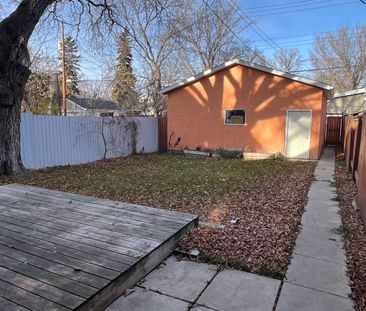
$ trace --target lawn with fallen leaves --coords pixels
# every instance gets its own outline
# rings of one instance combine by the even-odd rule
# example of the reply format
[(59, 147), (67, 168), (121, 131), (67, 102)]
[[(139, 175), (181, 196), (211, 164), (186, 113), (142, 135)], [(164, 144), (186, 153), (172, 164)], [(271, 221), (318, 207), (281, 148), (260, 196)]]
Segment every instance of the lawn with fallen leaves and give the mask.
[(225, 228), (215, 228), (203, 226), (193, 230), (181, 243), (180, 248), (186, 251), (196, 248), (200, 250), (200, 255), (197, 260), (211, 262), (281, 278), (289, 263), (292, 249), (297, 235), (299, 222), (305, 205), (309, 187), (313, 179), (313, 174), (316, 162), (297, 162), (280, 159), (255, 161), (245, 161), (238, 159), (217, 159), (165, 154), (163, 155), (152, 155), (134, 156), (90, 164), (51, 168), (31, 172), (16, 182), (54, 189), (143, 205), (199, 214), (202, 220), (222, 224)]
[(347, 263), (347, 269), (351, 282), (351, 287), (352, 291), (351, 296), (355, 303), (355, 310), (360, 311), (366, 310), (366, 235), (359, 210), (355, 209), (352, 204), (352, 201), (356, 198), (357, 192), (356, 186), (352, 179), (351, 175), (346, 170), (344, 161), (342, 159), (342, 155), (339, 155), (336, 164), (336, 181), (338, 196), (340, 203), (342, 223), (342, 228), (344, 239), (344, 245), (346, 253)]

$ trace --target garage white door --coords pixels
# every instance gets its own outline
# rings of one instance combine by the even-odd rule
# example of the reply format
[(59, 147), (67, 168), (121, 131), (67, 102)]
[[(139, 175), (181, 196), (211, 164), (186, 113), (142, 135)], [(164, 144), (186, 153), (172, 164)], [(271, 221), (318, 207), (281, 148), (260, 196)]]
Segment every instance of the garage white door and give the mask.
[(286, 152), (286, 156), (290, 158), (309, 159), (310, 144), (311, 132), (311, 111), (305, 110), (288, 110), (287, 115), (287, 123)]

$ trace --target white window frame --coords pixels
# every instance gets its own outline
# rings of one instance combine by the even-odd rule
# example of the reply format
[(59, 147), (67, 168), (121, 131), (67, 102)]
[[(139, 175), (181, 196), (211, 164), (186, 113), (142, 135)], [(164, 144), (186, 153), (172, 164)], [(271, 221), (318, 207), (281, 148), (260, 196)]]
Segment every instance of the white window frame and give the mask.
[[(246, 121), (247, 117), (247, 114), (246, 109), (242, 108), (233, 108), (231, 109), (224, 109), (224, 125), (233, 126), (244, 126), (248, 123)], [(244, 123), (242, 124), (236, 124), (230, 123), (226, 123), (226, 112), (228, 111), (232, 111), (235, 110), (240, 110), (244, 111)]]

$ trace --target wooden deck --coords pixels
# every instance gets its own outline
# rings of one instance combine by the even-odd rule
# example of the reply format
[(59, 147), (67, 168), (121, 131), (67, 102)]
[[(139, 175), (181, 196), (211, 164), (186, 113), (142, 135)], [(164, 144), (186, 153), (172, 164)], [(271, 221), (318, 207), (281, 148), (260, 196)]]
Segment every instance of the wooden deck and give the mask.
[(183, 234), (197, 225), (197, 216), (181, 213), (129, 204), (17, 184), (0, 186), (0, 310), (103, 310), (135, 284), (170, 254)]

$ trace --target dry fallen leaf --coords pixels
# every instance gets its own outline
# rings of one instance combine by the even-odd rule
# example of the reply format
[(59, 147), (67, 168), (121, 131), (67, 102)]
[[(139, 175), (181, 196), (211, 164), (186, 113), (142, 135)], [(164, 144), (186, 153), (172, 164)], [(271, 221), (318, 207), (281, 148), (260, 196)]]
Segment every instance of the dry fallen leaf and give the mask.
[(126, 297), (135, 291), (134, 289), (126, 289), (126, 290), (124, 294), (125, 298)]

